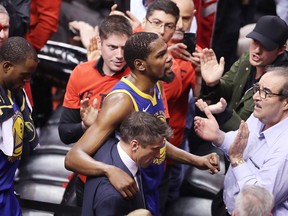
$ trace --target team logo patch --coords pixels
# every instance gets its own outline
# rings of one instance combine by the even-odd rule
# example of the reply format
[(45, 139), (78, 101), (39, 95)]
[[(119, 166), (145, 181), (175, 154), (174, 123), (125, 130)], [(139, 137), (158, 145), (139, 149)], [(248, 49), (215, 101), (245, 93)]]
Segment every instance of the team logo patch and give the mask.
[(22, 153), (23, 149), (23, 145), (24, 127), (24, 121), (22, 116), (20, 112), (17, 111), (13, 117), (13, 127), (12, 127), (14, 142), (14, 146), (13, 155), (8, 157), (8, 161), (13, 162), (16, 160), (20, 160), (21, 158)]

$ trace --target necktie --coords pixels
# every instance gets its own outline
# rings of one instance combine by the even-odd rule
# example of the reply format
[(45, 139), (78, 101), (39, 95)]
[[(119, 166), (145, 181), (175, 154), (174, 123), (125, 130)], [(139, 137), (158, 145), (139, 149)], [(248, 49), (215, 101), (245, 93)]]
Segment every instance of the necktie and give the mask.
[(140, 172), (139, 168), (136, 174), (136, 178), (138, 185), (139, 189), (143, 204), (144, 208), (146, 208), (146, 204), (144, 194), (143, 188), (141, 174), (141, 170)]

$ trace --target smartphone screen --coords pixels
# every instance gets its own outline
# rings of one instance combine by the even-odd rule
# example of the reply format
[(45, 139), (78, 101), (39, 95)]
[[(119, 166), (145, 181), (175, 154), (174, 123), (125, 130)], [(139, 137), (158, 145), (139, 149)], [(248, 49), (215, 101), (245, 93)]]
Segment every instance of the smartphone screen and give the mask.
[(195, 53), (196, 41), (196, 34), (194, 33), (184, 33), (184, 37), (183, 42), (187, 47), (186, 51), (187, 50), (191, 55), (194, 51)]

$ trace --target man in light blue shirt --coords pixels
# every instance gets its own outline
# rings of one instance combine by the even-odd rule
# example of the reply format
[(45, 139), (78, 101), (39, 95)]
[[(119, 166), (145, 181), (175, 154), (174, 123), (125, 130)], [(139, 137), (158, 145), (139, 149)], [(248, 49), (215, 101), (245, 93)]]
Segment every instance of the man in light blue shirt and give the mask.
[(226, 133), (220, 130), (218, 125), (215, 119), (211, 113), (207, 104), (203, 101), (197, 106), (205, 112), (207, 118), (195, 117), (195, 130), (198, 135), (204, 139), (212, 141), (214, 145), (224, 151), (231, 163), (225, 178), (224, 185), (224, 193), (223, 197), (229, 214), (234, 210), (236, 196), (245, 185), (259, 185), (269, 190), (275, 197), (275, 205), (272, 212), (274, 216), (288, 215), (288, 151), (288, 67), (275, 67), (273, 68), (268, 68), (266, 72), (262, 77), (258, 83), (254, 84), (253, 89), (254, 94), (253, 98), (255, 105), (253, 113), (246, 122), (242, 121), (238, 131), (234, 131)]

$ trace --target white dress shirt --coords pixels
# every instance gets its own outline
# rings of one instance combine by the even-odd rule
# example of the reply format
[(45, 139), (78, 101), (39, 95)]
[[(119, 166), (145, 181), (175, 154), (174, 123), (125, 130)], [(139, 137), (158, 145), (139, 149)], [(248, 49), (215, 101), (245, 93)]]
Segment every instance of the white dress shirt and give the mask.
[[(275, 206), (272, 212), (274, 216), (288, 216), (288, 118), (287, 118), (270, 128), (262, 132), (264, 125), (252, 114), (247, 121), (248, 127), (250, 132), (247, 146), (244, 152), (243, 159), (246, 162), (234, 168), (230, 166), (225, 177), (224, 186), (224, 192), (223, 196), (228, 212), (231, 214), (234, 208), (236, 196), (244, 185), (250, 184), (255, 184), (263, 187), (269, 190), (275, 196)], [(226, 133), (224, 141), (220, 148), (227, 154), (230, 146), (233, 142), (236, 135), (237, 131)]]

